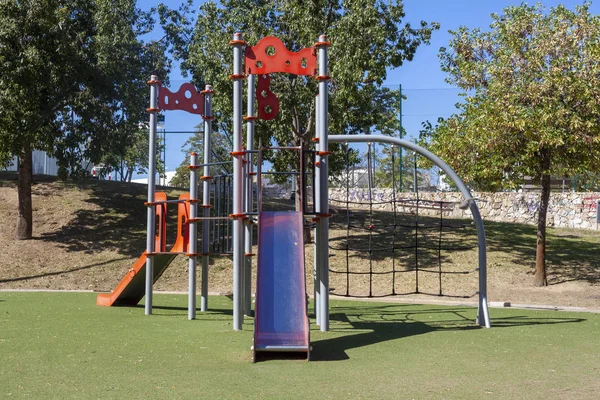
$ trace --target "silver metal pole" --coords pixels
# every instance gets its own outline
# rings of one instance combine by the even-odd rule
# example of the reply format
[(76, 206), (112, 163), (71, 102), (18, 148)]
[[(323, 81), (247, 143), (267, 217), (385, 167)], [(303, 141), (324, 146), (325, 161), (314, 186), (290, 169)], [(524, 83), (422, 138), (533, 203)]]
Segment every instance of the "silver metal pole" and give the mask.
[(319, 160), (320, 186), (319, 200), (320, 206), (319, 214), (322, 216), (318, 220), (317, 225), (320, 229), (320, 280), (320, 303), (319, 307), (320, 319), (320, 331), (329, 331), (329, 260), (328, 237), (329, 226), (328, 215), (329, 210), (328, 199), (328, 89), (328, 51), (329, 43), (326, 35), (320, 35), (318, 45), (318, 55), (319, 105), (320, 109), (319, 114), (319, 127), (320, 133), (318, 146), (319, 150), (318, 157)]
[[(242, 241), (241, 245), (244, 251), (242, 260), (241, 281), (241, 294), (242, 312), (244, 316), (250, 315), (246, 313), (246, 296), (247, 298), (246, 283), (247, 278), (246, 273), (247, 262), (246, 249), (246, 239), (247, 225), (248, 221), (244, 219), (243, 221), (242, 228), (243, 235), (241, 241)], [(248, 157), (248, 152), (242, 156), (242, 194), (241, 198), (242, 206), (242, 212), (246, 213), (247, 201), (248, 179), (247, 163)], [(245, 147), (242, 148), (244, 151)]]
[(147, 222), (146, 265), (145, 288), (145, 315), (152, 314), (152, 294), (154, 276), (153, 271), (154, 263), (154, 259), (153, 255), (155, 242), (155, 220), (156, 210), (154, 205), (155, 193), (156, 157), (156, 136), (158, 104), (158, 92), (160, 84), (156, 75), (152, 75), (148, 83), (150, 87), (150, 107), (148, 108), (149, 116), (149, 154), (148, 177), (148, 195)]
[[(313, 278), (314, 292), (314, 309), (316, 324), (319, 325), (321, 320), (320, 315), (319, 302), (320, 304), (320, 274), (321, 252), (321, 240), (320, 229), (316, 223), (314, 233), (314, 274)], [(313, 191), (313, 200), (315, 212), (317, 215), (320, 211), (320, 169), (314, 174)], [(320, 123), (319, 119), (320, 113), (320, 106), (319, 97), (317, 94), (315, 100), (315, 128), (316, 148), (319, 149), (320, 135)], [(316, 165), (312, 167), (316, 168)]]
[(487, 299), (487, 272), (486, 239), (484, 225), (479, 210), (474, 200), (469, 203), (469, 205), (476, 227), (478, 235), (479, 259), (479, 283), (478, 311), (476, 323), (487, 328), (490, 328), (490, 323)]
[(373, 141), (397, 145), (413, 151), (427, 158), (439, 167), (454, 183), (462, 194), (465, 199), (460, 207), (463, 208), (470, 208), (477, 231), (478, 238), (479, 264), (479, 306), (477, 323), (482, 326), (489, 328), (490, 324), (487, 297), (487, 267), (486, 240), (484, 226), (479, 210), (473, 197), (469, 190), (454, 170), (447, 165), (444, 161), (429, 151), (411, 142), (406, 140), (377, 135), (332, 135), (327, 139), (332, 142), (348, 142), (359, 143)]
[(244, 76), (242, 72), (242, 51), (244, 44), (242, 38), (242, 34), (238, 32), (233, 35), (233, 39), (230, 43), (233, 47), (233, 107), (233, 150), (232, 154), (234, 158), (233, 169), (233, 264), (233, 330), (241, 330), (243, 323), (243, 304), (242, 300), (243, 268), (243, 225), (242, 188), (242, 164), (244, 153), (242, 149), (242, 80)]
[(418, 182), (417, 163), (417, 153), (414, 153), (413, 158), (413, 192), (416, 193), (418, 192)]
[[(166, 186), (167, 185), (166, 176), (166, 168), (167, 170), (166, 163), (166, 131), (163, 127), (162, 131), (163, 135), (162, 136), (163, 141), (162, 146), (163, 144), (162, 159), (163, 172), (162, 179), (162, 186)], [(116, 181), (116, 176), (115, 179)]]
[[(211, 147), (213, 113), (212, 112), (212, 101), (213, 91), (211, 85), (206, 85), (204, 93), (205, 97), (204, 124), (204, 150), (203, 161), (204, 165), (203, 176), (203, 217), (207, 218), (210, 217), (210, 185), (209, 181), (210, 177)], [(209, 255), (209, 220), (205, 219), (203, 222), (202, 245), (203, 261), (201, 276), (201, 311), (205, 313), (208, 309), (208, 277)]]
[[(251, 317), (252, 311), (252, 262), (253, 226), (249, 219), (245, 225), (245, 255), (244, 260), (245, 264), (244, 269), (244, 314)], [(253, 150), (255, 120), (255, 83), (256, 75), (248, 75), (247, 98), (246, 135), (246, 147), (249, 152)], [(246, 158), (245, 201), (245, 212), (249, 213), (253, 212), (253, 174), (252, 153), (248, 153)]]
[(190, 194), (189, 198), (190, 202), (190, 213), (189, 218), (193, 221), (188, 224), (189, 228), (188, 261), (189, 270), (188, 305), (188, 319), (192, 320), (196, 318), (196, 299), (197, 277), (197, 262), (196, 258), (197, 248), (197, 202), (198, 196), (197, 191), (198, 187), (197, 170), (197, 153), (193, 152), (190, 155)]

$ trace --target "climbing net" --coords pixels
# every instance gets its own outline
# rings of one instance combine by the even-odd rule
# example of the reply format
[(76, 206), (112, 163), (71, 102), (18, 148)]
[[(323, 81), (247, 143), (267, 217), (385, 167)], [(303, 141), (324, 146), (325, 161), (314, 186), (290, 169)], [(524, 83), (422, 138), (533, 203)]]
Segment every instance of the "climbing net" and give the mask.
[[(366, 165), (351, 168), (349, 156), (353, 150), (346, 145), (345, 154), (347, 170), (337, 186), (330, 189), (330, 201), (333, 213), (330, 223), (330, 270), (331, 290), (333, 294), (352, 297), (378, 297), (415, 294), (468, 298), (477, 295), (477, 234), (470, 219), (448, 217), (462, 214), (457, 201), (445, 201), (431, 192), (421, 193), (426, 185), (426, 171), (416, 169), (416, 155), (404, 152), (404, 162), (409, 158), (415, 167), (412, 171), (404, 171), (404, 177), (400, 176), (399, 168), (387, 168), (391, 174), (375, 174), (375, 165), (379, 164), (381, 168), (398, 165), (402, 158), (401, 149), (385, 145), (385, 151), (378, 152), (374, 144), (367, 144)], [(402, 178), (404, 191), (398, 190)], [(377, 160), (379, 153), (387, 156)]]

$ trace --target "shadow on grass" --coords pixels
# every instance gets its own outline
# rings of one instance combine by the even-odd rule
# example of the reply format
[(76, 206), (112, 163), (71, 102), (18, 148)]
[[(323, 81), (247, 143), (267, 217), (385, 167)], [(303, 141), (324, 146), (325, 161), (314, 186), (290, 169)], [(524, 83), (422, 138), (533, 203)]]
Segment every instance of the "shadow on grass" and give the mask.
[[(257, 351), (254, 356), (254, 363), (258, 363), (278, 360), (291, 361), (291, 360), (304, 362), (308, 361), (306, 352), (299, 351), (297, 352), (285, 352), (263, 351)], [(312, 353), (310, 357), (312, 361)]]
[[(147, 210), (145, 205), (147, 190), (145, 185), (108, 181), (90, 181), (81, 183), (55, 184), (54, 190), (45, 190), (44, 195), (49, 195), (53, 191), (58, 195), (64, 188), (74, 191), (85, 191), (89, 193), (89, 198), (84, 201), (92, 207), (86, 208), (79, 208), (74, 210), (74, 218), (56, 231), (44, 234), (37, 239), (57, 243), (69, 251), (93, 253), (105, 250), (111, 250), (130, 257), (137, 257), (145, 249), (146, 233), (146, 220)], [(169, 205), (167, 213), (168, 217), (167, 226), (167, 240), (168, 246), (174, 242), (177, 210), (176, 205)], [(179, 192), (170, 195), (168, 199), (175, 199)]]
[[(343, 332), (343, 336), (320, 340), (312, 343), (311, 359), (317, 361), (337, 361), (350, 359), (346, 351), (351, 349), (363, 347), (379, 343), (427, 333), (437, 331), (452, 331), (456, 330), (465, 331), (479, 329), (484, 329), (474, 323), (473, 319), (464, 315), (465, 311), (473, 315), (475, 309), (471, 307), (462, 307), (419, 309), (409, 305), (383, 305), (376, 307), (336, 307), (335, 312), (330, 315), (330, 319), (337, 326), (331, 327), (331, 332)], [(568, 318), (564, 317), (548, 318), (539, 318), (521, 315), (508, 317), (492, 318), (491, 322), (492, 328), (508, 328), (525, 326), (548, 325), (585, 322), (584, 318)], [(429, 318), (434, 315), (438, 316), (437, 320), (420, 321), (421, 318)], [(351, 332), (355, 330), (359, 330), (355, 335)]]
[[(560, 228), (547, 228), (546, 256), (549, 285), (553, 285), (573, 281), (583, 281), (593, 284), (600, 284), (600, 259), (596, 256), (600, 248), (600, 241), (595, 232), (580, 229), (581, 235), (563, 234), (564, 230)], [(502, 252), (509, 255), (514, 263), (529, 269), (529, 273), (533, 275), (535, 266), (536, 248), (536, 227), (529, 225), (512, 223), (514, 224), (486, 221), (486, 231), (488, 251)]]
[(22, 281), (44, 277), (61, 275), (80, 271), (96, 267), (110, 264), (116, 262), (129, 259), (129, 257), (124, 257), (101, 262), (95, 263), (75, 268), (39, 274), (20, 277), (12, 278), (0, 279), (0, 283), (4, 283)]
[(350, 358), (347, 353), (348, 350), (355, 348), (363, 347), (383, 342), (427, 333), (436, 330), (429, 325), (421, 322), (386, 323), (376, 322), (349, 322), (353, 329), (367, 331), (351, 335), (347, 335), (313, 342), (312, 347), (311, 360), (316, 361), (337, 361), (346, 360)]

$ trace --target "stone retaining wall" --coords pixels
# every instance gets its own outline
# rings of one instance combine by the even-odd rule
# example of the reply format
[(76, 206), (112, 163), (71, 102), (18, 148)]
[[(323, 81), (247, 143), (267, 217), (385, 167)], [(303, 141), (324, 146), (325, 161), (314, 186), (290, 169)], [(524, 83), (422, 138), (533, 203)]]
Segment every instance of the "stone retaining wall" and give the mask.
[[(536, 224), (540, 203), (540, 194), (533, 192), (522, 193), (510, 192), (498, 192), (496, 193), (473, 193), (483, 218), (488, 220), (504, 222), (514, 222), (530, 224)], [(567, 192), (551, 194), (547, 220), (547, 226), (586, 229), (596, 229), (596, 219), (598, 203), (600, 193), (581, 193)], [(459, 192), (421, 192), (419, 196), (419, 213), (423, 215), (439, 215), (440, 203), (445, 216), (460, 218), (471, 218), (470, 210), (463, 210), (458, 207), (463, 198)], [(332, 188), (330, 192), (331, 206), (340, 209), (345, 207), (345, 201), (355, 202), (351, 206), (362, 208), (368, 207), (370, 194), (368, 189), (353, 189), (347, 194), (345, 189), (338, 189)], [(391, 210), (393, 195), (392, 189), (380, 189), (374, 188), (371, 192), (375, 209)], [(396, 198), (399, 211), (408, 212), (415, 212), (416, 197), (415, 193), (397, 193)]]
[[(485, 220), (531, 224), (537, 224), (538, 213), (540, 204), (540, 194), (536, 192), (519, 193), (515, 192), (472, 193), (476, 200), (482, 216)], [(551, 194), (547, 220), (547, 226), (586, 229), (596, 229), (596, 219), (598, 203), (600, 199), (600, 193), (596, 192), (586, 193), (566, 192)], [(372, 197), (374, 209), (385, 210), (392, 210), (393, 191), (388, 188), (373, 188), (370, 195), (368, 188), (355, 188), (346, 193), (346, 189), (330, 188), (330, 201), (331, 207), (339, 210), (344, 209), (346, 200), (352, 203), (350, 207), (361, 208), (367, 208), (369, 204), (369, 198)], [(438, 216), (441, 208), (445, 216), (460, 218), (471, 218), (470, 210), (463, 210), (458, 207), (463, 198), (461, 193), (455, 192), (420, 192), (419, 197), (419, 213), (423, 215)], [(415, 193), (396, 193), (397, 211), (415, 213), (416, 197)], [(263, 193), (266, 197), (277, 198), (290, 198), (292, 190), (275, 187), (266, 189)], [(309, 187), (309, 196), (312, 192)]]

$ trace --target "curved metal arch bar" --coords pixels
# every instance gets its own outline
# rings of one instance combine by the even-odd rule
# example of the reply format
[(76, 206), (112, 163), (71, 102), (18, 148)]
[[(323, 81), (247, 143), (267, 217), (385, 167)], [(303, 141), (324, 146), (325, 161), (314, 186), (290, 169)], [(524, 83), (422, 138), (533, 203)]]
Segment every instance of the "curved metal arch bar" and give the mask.
[(461, 192), (465, 200), (461, 203), (460, 208), (470, 208), (477, 231), (478, 238), (479, 258), (479, 296), (477, 322), (479, 325), (490, 329), (490, 323), (487, 299), (487, 268), (486, 237), (483, 222), (477, 205), (469, 190), (454, 170), (438, 157), (429, 151), (409, 141), (385, 136), (375, 135), (331, 135), (327, 138), (329, 142), (351, 142), (355, 143), (374, 142), (386, 143), (403, 147), (413, 151), (427, 158), (443, 170), (446, 175), (451, 179)]

